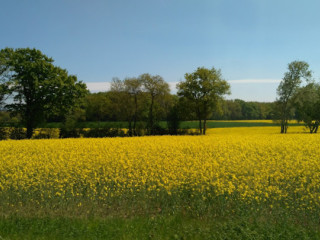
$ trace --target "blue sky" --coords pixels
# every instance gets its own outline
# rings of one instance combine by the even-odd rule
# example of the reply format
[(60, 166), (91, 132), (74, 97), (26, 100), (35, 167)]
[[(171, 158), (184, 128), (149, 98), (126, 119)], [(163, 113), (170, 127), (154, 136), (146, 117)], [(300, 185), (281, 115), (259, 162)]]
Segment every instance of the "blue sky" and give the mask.
[(184, 74), (202, 66), (209, 68), (213, 67), (221, 69), (223, 77), (230, 82), (232, 94), (226, 98), (232, 99), (237, 98), (255, 101), (273, 101), (276, 97), (276, 89), (289, 63), (295, 60), (302, 60), (308, 62), (316, 80), (320, 78), (320, 33), (319, 29), (320, 17), (320, 1), (270, 0), (119, 0), (0, 0), (1, 5), (0, 24), (1, 30), (0, 47), (22, 48), (27, 47), (40, 49), (43, 53), (53, 58), (58, 66), (67, 69), (69, 73), (77, 75), (79, 80), (85, 81), (92, 91), (107, 89), (108, 83), (115, 77), (121, 78), (138, 76), (143, 73), (159, 74), (173, 87), (177, 81), (184, 80)]

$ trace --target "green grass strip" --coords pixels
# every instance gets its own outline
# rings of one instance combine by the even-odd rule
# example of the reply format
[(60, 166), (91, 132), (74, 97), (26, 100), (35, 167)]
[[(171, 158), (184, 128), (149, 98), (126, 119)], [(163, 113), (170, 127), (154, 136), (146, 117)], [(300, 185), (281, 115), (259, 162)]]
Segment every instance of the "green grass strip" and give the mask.
[(253, 217), (222, 219), (211, 218), (211, 219), (192, 218), (184, 216), (160, 216), (153, 217), (138, 217), (127, 219), (122, 218), (90, 219), (42, 218), (30, 218), (12, 217), (0, 219), (0, 240), (22, 239), (26, 240), (49, 239), (135, 239), (243, 239), (247, 240), (254, 239), (320, 239), (320, 233), (315, 229), (311, 229), (307, 226), (299, 225), (287, 219), (257, 219)]

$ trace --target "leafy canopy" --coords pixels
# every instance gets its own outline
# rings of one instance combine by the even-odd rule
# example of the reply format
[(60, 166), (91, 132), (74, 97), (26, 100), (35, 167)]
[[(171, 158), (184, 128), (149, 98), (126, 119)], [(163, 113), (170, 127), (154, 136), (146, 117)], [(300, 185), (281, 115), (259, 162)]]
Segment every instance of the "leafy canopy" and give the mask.
[(0, 74), (1, 78), (0, 88), (1, 92), (0, 96), (11, 95), (12, 101), (5, 104), (6, 108), (11, 111), (22, 115), (28, 130), (28, 138), (32, 135), (32, 129), (36, 127), (40, 122), (45, 120), (48, 116), (53, 115), (66, 114), (79, 104), (81, 100), (87, 92), (85, 84), (77, 81), (77, 77), (73, 75), (68, 75), (67, 71), (58, 67), (53, 65), (53, 59), (46, 56), (40, 51), (36, 49), (22, 48), (17, 49), (5, 48), (0, 51)]
[(199, 124), (200, 134), (202, 131), (201, 120), (204, 120), (203, 132), (205, 135), (206, 125), (206, 121), (217, 107), (224, 94), (230, 94), (230, 87), (228, 83), (222, 78), (221, 71), (214, 68), (208, 69), (203, 67), (199, 67), (194, 73), (185, 73), (185, 81), (181, 82), (177, 85), (178, 89), (178, 95), (186, 100), (187, 104), (196, 115), (199, 120)]

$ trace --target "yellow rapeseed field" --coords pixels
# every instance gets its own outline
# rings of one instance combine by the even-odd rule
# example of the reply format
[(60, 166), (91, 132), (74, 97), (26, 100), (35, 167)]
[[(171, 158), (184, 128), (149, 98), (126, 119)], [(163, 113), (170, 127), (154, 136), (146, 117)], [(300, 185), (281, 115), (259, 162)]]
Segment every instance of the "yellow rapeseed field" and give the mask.
[(282, 135), (278, 134), (279, 129), (270, 127), (261, 128), (211, 129), (208, 136), (164, 136), (125, 138), (83, 139), (68, 139), (5, 141), (0, 141), (0, 202), (2, 208), (32, 205), (50, 209), (57, 204), (73, 204), (79, 207), (88, 202), (107, 202), (114, 198), (133, 197), (140, 197), (144, 199), (162, 197), (179, 199), (187, 196), (191, 199), (195, 198), (209, 202), (219, 198), (254, 206), (264, 205), (270, 208), (277, 206), (298, 210), (318, 211), (320, 204), (320, 136), (302, 133)]

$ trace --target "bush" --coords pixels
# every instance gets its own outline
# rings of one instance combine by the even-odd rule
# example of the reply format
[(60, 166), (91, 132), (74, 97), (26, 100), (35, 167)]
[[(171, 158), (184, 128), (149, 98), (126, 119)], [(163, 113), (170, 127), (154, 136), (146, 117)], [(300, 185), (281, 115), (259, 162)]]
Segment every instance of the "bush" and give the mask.
[(146, 124), (143, 122), (137, 122), (135, 132), (136, 132), (136, 136), (144, 136), (146, 133)]
[(84, 135), (84, 130), (81, 128), (68, 129), (66, 128), (61, 128), (60, 131), (60, 138), (76, 138), (83, 137)]
[(6, 127), (1, 127), (0, 130), (0, 140), (6, 140), (10, 138), (10, 128)]
[(10, 128), (10, 139), (18, 140), (25, 139), (26, 139), (26, 129), (24, 128), (16, 127), (12, 127), (14, 128)]
[(40, 128), (35, 130), (33, 138), (36, 139), (50, 139), (59, 138), (60, 136), (60, 129), (56, 128)]
[(152, 129), (151, 130), (151, 134), (149, 135), (166, 135), (170, 133), (164, 128), (159, 125), (154, 125)]
[[(124, 137), (129, 136), (127, 129), (116, 128), (106, 127), (101, 128), (89, 128), (85, 129), (81, 128), (38, 128), (34, 130), (33, 139), (45, 139), (68, 138), (78, 138), (82, 137), (91, 138), (116, 137)], [(18, 127), (0, 127), (0, 140), (15, 139), (13, 140), (26, 139), (26, 129)], [(152, 134), (148, 134), (149, 135), (199, 135), (198, 131), (194, 129), (178, 129), (176, 133), (173, 133), (169, 130), (162, 127), (158, 125), (155, 125), (152, 131)], [(147, 135), (147, 132), (142, 123), (136, 128), (136, 136), (142, 136)]]
[(84, 132), (84, 137), (93, 138), (111, 137), (115, 137), (120, 136), (122, 137), (126, 135), (125, 134), (123, 130), (115, 128), (92, 128)]

